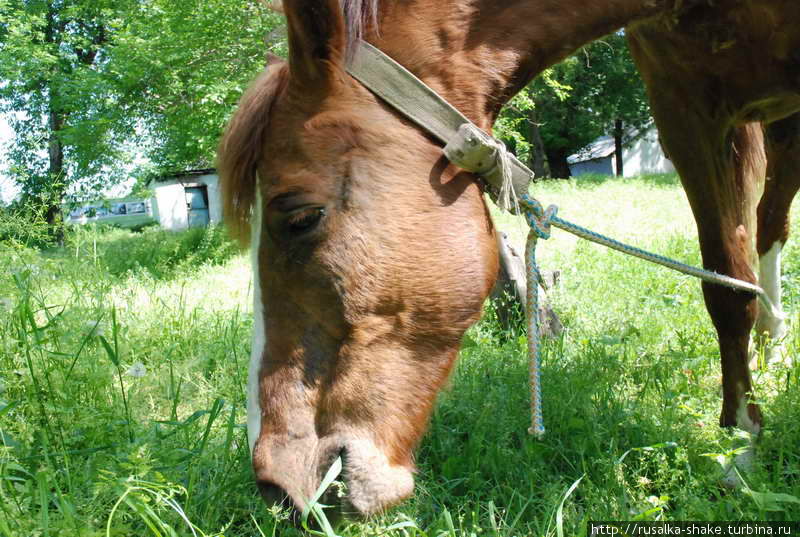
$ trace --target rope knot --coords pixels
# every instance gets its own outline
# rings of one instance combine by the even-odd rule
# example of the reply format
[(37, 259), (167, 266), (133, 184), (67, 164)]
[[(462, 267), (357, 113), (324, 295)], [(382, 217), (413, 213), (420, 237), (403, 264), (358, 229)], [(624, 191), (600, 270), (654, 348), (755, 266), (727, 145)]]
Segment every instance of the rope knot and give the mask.
[(526, 194), (520, 197), (520, 203), (522, 210), (529, 225), (538, 238), (547, 240), (551, 234), (551, 228), (552, 222), (557, 218), (558, 206), (551, 205), (544, 209), (540, 202)]

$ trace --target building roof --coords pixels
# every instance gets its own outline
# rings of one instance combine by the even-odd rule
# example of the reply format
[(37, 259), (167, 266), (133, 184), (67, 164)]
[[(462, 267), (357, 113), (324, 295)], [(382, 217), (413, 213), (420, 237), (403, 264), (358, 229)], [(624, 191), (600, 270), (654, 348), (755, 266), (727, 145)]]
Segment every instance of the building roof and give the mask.
[(613, 137), (605, 135), (598, 138), (576, 153), (567, 158), (568, 164), (573, 164), (608, 157), (614, 154), (615, 150), (615, 142)]
[(205, 168), (203, 169), (196, 169), (188, 170), (166, 174), (151, 180), (150, 182), (165, 182), (177, 179), (181, 179), (189, 177), (196, 177), (206, 175), (213, 175), (217, 173), (216, 168)]

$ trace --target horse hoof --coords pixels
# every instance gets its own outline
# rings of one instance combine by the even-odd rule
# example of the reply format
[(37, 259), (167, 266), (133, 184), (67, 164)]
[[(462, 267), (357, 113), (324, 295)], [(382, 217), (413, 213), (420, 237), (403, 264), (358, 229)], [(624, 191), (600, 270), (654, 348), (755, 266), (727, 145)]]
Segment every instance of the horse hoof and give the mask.
[(792, 358), (790, 354), (787, 350), (786, 345), (783, 340), (772, 340), (765, 342), (761, 345), (756, 344), (751, 346), (749, 366), (752, 371), (765, 370), (769, 367), (777, 364), (781, 364), (787, 367), (792, 367)]
[(755, 448), (752, 444), (752, 438), (750, 444), (740, 449), (733, 457), (725, 455), (720, 455), (718, 459), (722, 467), (722, 476), (719, 483), (725, 488), (731, 490), (738, 489), (745, 485), (742, 476), (752, 472), (755, 466)]

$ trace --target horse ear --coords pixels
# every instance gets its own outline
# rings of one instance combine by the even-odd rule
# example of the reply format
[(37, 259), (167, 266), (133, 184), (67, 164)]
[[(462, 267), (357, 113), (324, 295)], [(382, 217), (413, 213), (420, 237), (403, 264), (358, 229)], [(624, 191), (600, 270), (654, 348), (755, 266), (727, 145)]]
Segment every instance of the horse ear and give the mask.
[(307, 88), (316, 88), (323, 87), (343, 70), (346, 45), (346, 33), (343, 13), (338, 0), (284, 0), (283, 8), (287, 17), (290, 71), (292, 83), (298, 83)]

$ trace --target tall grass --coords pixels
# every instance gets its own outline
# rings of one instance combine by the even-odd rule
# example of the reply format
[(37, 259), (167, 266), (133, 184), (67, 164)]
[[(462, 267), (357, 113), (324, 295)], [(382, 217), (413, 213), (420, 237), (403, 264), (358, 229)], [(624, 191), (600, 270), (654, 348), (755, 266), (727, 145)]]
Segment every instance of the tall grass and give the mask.
[(220, 225), (213, 225), (207, 228), (194, 228), (178, 233), (151, 226), (136, 232), (116, 228), (90, 225), (74, 227), (66, 240), (66, 249), (77, 258), (90, 259), (107, 274), (114, 277), (145, 272), (156, 278), (169, 277), (182, 270), (191, 270), (202, 265), (220, 265), (237, 254), (237, 248)]
[(10, 245), (15, 245), (19, 247), (43, 247), (50, 244), (53, 239), (45, 217), (45, 209), (41, 204), (17, 202), (14, 206), (8, 207), (0, 206), (0, 242)]
[[(0, 536), (98, 536), (199, 535), (236, 537), (301, 535), (282, 510), (263, 505), (252, 482), (245, 430), (245, 385), (252, 321), (249, 265), (217, 231), (173, 234), (154, 229), (139, 233), (83, 228), (60, 249), (41, 252), (17, 244), (0, 246)], [(338, 535), (517, 536), (583, 535), (588, 519), (676, 520), (797, 520), (800, 516), (800, 446), (798, 370), (777, 366), (755, 378), (767, 422), (757, 447), (760, 464), (744, 477), (748, 487), (730, 492), (719, 487), (720, 461), (742, 445), (743, 439), (716, 426), (720, 404), (718, 350), (696, 281), (569, 238), (559, 231), (540, 247), (542, 268), (562, 271), (561, 284), (551, 298), (567, 329), (560, 338), (545, 342), (543, 378), (546, 437), (538, 442), (527, 435), (527, 369), (522, 329), (501, 330), (490, 305), (483, 320), (466, 334), (459, 363), (440, 401), (418, 453), (417, 489), (414, 498), (381, 517), (336, 528)], [(685, 198), (672, 177), (616, 181), (562, 181), (536, 187), (542, 202), (560, 204), (562, 216), (692, 263), (700, 260)], [(784, 301), (797, 327), (800, 255), (792, 242), (787, 249)], [(502, 226), (521, 242), (525, 231), (511, 217), (499, 217)], [(795, 329), (785, 344), (796, 355), (799, 335)]]

